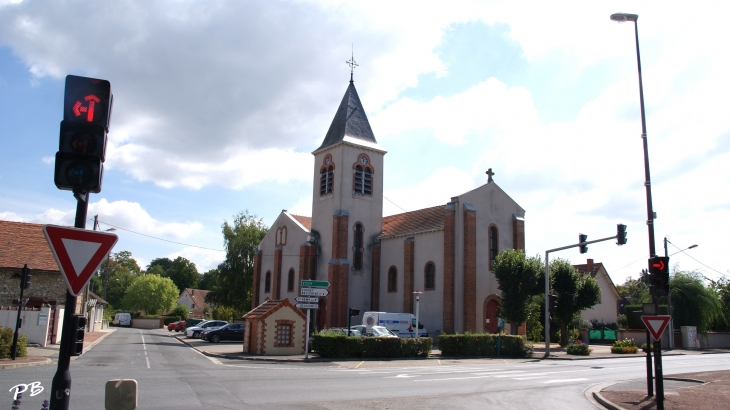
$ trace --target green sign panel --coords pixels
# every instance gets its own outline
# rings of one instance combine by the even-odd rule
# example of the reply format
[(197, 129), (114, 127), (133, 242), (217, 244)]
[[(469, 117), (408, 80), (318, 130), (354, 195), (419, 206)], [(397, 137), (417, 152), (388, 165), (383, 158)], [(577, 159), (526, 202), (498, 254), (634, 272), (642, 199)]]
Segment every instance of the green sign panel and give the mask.
[(301, 286), (304, 287), (308, 287), (325, 288), (329, 287), (330, 283), (326, 281), (306, 280), (302, 280), (301, 282)]

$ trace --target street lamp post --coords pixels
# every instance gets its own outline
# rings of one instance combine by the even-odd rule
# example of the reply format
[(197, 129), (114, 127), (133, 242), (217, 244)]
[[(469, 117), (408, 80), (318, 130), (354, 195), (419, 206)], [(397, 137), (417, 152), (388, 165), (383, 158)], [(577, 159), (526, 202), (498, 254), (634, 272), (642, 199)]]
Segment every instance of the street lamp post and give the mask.
[(415, 336), (413, 337), (418, 337), (420, 336), (419, 327), (419, 306), (420, 296), (423, 292), (419, 290), (417, 290), (412, 293), (415, 295), (416, 305), (416, 321)]

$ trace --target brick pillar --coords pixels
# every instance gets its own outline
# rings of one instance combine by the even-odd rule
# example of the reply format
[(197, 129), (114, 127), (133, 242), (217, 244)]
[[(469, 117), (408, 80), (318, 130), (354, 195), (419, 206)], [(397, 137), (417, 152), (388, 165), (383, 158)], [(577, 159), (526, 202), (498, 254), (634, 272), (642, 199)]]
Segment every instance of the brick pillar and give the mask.
[(464, 255), (464, 281), (463, 290), (464, 322), (464, 331), (476, 332), (476, 211), (474, 207), (468, 204), (464, 204), (464, 227), (463, 231)]
[(332, 257), (328, 265), (328, 281), (330, 284), (330, 294), (327, 302), (326, 327), (345, 327), (347, 323), (349, 267), (349, 262), (347, 258), (348, 242), (348, 231), (349, 217), (347, 211), (339, 210), (333, 215)]
[(371, 298), (371, 311), (379, 311), (379, 300), (380, 278), (380, 242), (376, 242), (371, 246), (372, 268), (372, 275)]
[(253, 309), (260, 304), (260, 294), (261, 274), (262, 252), (261, 250), (257, 250), (254, 256), (253, 283), (252, 286), (252, 305), (251, 309)]
[(414, 258), (415, 254), (414, 249), (415, 241), (412, 236), (404, 241), (404, 270), (403, 303), (403, 313), (411, 313), (415, 314), (413, 303), (414, 279)]
[(298, 282), (296, 285), (296, 295), (300, 295), (301, 281), (304, 280), (315, 279), (315, 271), (314, 273), (316, 258), (316, 246), (310, 242), (305, 242), (300, 245), (299, 260), (299, 269)]
[(276, 247), (274, 253), (274, 268), (272, 282), (272, 300), (280, 300), (281, 274), (283, 247)]
[(454, 325), (455, 303), (454, 297), (455, 281), (455, 207), (453, 203), (449, 203), (444, 209), (444, 258), (443, 279), (444, 283), (443, 288), (443, 333), (454, 333)]
[(525, 250), (525, 239), (524, 222), (524, 218), (519, 216), (515, 214), (513, 217), (513, 248), (519, 250)]

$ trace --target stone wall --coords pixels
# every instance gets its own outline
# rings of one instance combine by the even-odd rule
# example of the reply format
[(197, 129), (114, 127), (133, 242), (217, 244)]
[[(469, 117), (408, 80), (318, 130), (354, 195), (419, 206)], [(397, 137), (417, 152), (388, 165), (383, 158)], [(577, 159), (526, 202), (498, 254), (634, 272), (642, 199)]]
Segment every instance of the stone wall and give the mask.
[[(30, 288), (25, 290), (23, 295), (24, 299), (29, 297), (33, 302), (42, 301), (49, 304), (64, 305), (65, 303), (67, 286), (61, 273), (57, 271), (43, 271), (33, 270)], [(12, 306), (14, 300), (18, 299), (20, 295), (20, 273), (21, 269), (9, 269), (0, 269), (0, 306)], [(12, 277), (17, 274), (19, 277)]]

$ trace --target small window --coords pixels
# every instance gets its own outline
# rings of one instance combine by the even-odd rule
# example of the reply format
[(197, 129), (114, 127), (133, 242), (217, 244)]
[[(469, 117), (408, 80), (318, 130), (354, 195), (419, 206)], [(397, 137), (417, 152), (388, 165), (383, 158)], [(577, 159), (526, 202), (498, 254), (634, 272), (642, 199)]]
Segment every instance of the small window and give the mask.
[(362, 223), (356, 223), (355, 226), (354, 240), (353, 255), (353, 267), (355, 270), (359, 270), (363, 269), (363, 254), (364, 250), (363, 245), (363, 239), (364, 231)]
[(393, 266), (391, 266), (388, 271), (388, 292), (397, 292), (397, 269)]
[(329, 194), (333, 192), (334, 166), (331, 155), (328, 154), (325, 158), (323, 166), (320, 169), (320, 194), (321, 196)]
[(294, 290), (294, 274), (295, 276), (294, 269), (292, 268), (290, 268), (288, 275), (288, 280), (287, 291), (289, 292), (293, 292)]
[(493, 271), (493, 261), (495, 260), (498, 253), (498, 232), (496, 226), (492, 225), (489, 229), (489, 269)]
[(278, 324), (277, 326), (276, 347), (286, 347), (291, 346), (292, 338), (292, 324)]
[(370, 165), (370, 161), (366, 154), (361, 154), (357, 161), (353, 167), (353, 171), (354, 175), (353, 180), (353, 192), (357, 194), (372, 196), (372, 186), (373, 184), (372, 179), (373, 169)]
[(271, 289), (271, 272), (269, 271), (267, 271), (265, 277), (265, 293), (269, 293)]
[(428, 262), (425, 267), (424, 276), (424, 286), (425, 290), (435, 290), (435, 266), (433, 262)]

